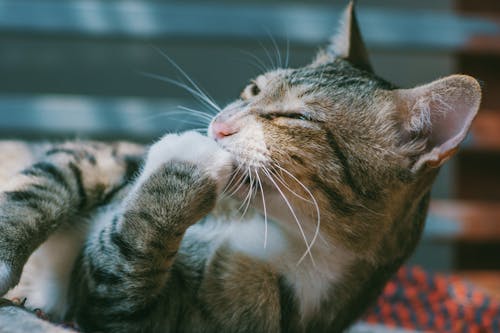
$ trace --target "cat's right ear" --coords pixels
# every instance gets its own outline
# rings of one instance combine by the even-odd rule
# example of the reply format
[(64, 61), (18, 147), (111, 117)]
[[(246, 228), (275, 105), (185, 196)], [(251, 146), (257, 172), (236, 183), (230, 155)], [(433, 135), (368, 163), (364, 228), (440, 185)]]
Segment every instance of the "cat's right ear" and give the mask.
[(355, 2), (351, 0), (343, 13), (338, 31), (332, 38), (330, 44), (327, 49), (320, 51), (313, 63), (318, 65), (330, 62), (337, 58), (345, 59), (355, 66), (366, 71), (373, 72), (366, 47), (361, 34), (355, 9)]
[(479, 84), (474, 78), (464, 75), (453, 75), (436, 81), (429, 84), (410, 89), (395, 90), (398, 112), (402, 122), (403, 141), (418, 140), (424, 140), (426, 143), (422, 150), (418, 152), (418, 156), (412, 168), (415, 172), (425, 166), (433, 168), (440, 166), (458, 150), (458, 145), (464, 140), (473, 120), (479, 109), (481, 98), (481, 89)]

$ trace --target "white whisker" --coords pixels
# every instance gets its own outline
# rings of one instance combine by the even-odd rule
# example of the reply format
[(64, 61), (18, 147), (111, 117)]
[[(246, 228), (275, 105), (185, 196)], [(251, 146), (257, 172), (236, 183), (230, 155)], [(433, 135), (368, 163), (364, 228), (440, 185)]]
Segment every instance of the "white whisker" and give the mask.
[(222, 109), (217, 105), (204, 94), (197, 91), (183, 83), (167, 77), (154, 74), (145, 72), (138, 72), (145, 76), (177, 86), (184, 89), (189, 92), (203, 104), (214, 109), (218, 112)]
[(188, 130), (200, 132), (202, 134), (206, 135), (207, 133), (207, 129), (204, 127), (200, 128), (191, 128)]
[(261, 47), (264, 51), (266, 55), (268, 60), (269, 60), (271, 67), (271, 69), (277, 69), (277, 66), (274, 61), (270, 53), (267, 49), (262, 42), (258, 41), (260, 42), (258, 42)]
[(290, 51), (290, 41), (287, 33), (286, 44), (286, 51), (285, 64), (285, 68), (287, 68), (289, 67)]
[(194, 82), (194, 81), (179, 65), (164, 52), (160, 49), (155, 47), (156, 51), (160, 53), (177, 71), (180, 72), (183, 77), (188, 80), (188, 81), (200, 95), (204, 96), (214, 107), (216, 110), (220, 110), (220, 109), (213, 99)]
[(228, 182), (221, 193), (221, 195), (223, 195), (227, 194), (227, 191), (231, 189), (231, 188), (234, 184), (233, 183), (235, 180), (238, 174), (241, 169), (241, 166), (238, 166), (237, 168), (233, 170), (230, 180)]
[(245, 50), (241, 50), (239, 51), (255, 60), (253, 63), (261, 72), (266, 72), (269, 70), (266, 66), (264, 62), (258, 57), (254, 54)]
[[(297, 225), (302, 236), (306, 246), (306, 250), (304, 254), (305, 255), (309, 254), (309, 255), (314, 266), (315, 266), (315, 262), (312, 254), (310, 250), (310, 246), (307, 240), (307, 238), (300, 222), (292, 206), (289, 201), (286, 197), (281, 189), (278, 185), (274, 180), (271, 174), (264, 169), (263, 170), (263, 171), (278, 191), (289, 209)], [(301, 261), (299, 260), (298, 264), (296, 265), (300, 265)]]
[(280, 175), (273, 169), (274, 170), (269, 170), (276, 178), (287, 190), (300, 199), (304, 201), (309, 203), (313, 203), (312, 201), (300, 195), (290, 188), (281, 175)]
[(187, 111), (187, 114), (200, 117), (201, 118), (209, 121), (207, 122), (210, 122), (213, 118), (212, 116), (204, 112), (190, 108), (180, 105), (177, 107), (182, 111)]
[(283, 66), (282, 61), (281, 53), (275, 39), (272, 35), (269, 30), (265, 29), (267, 30), (267, 33), (272, 43), (275, 50), (275, 59), (277, 63), (278, 66), (281, 67)]
[[(292, 174), (288, 171), (280, 166), (276, 163), (274, 165), (291, 177), (294, 180), (307, 192), (313, 202), (314, 206), (316, 210), (317, 218), (317, 223), (315, 233), (312, 240), (311, 241), (309, 246), (312, 247), (316, 241), (320, 231), (320, 222), (321, 222), (319, 205), (318, 204), (315, 198), (310, 190), (299, 180)], [(300, 262), (304, 259), (306, 254), (304, 254), (299, 261)], [(312, 249), (308, 248), (309, 252)]]
[[(241, 174), (241, 175), (238, 179), (233, 186), (236, 189), (227, 189), (231, 191), (228, 195), (230, 197), (237, 193), (244, 184), (247, 177), (246, 172), (243, 172), (243, 170), (239, 170), (242, 171)], [(239, 182), (239, 185), (235, 185), (238, 184)]]
[(247, 172), (250, 181), (250, 185), (249, 192), (246, 199), (245, 197), (245, 199), (244, 204), (246, 201), (246, 204), (244, 210), (242, 214), (242, 219), (246, 214), (247, 212), (251, 202), (255, 195), (254, 190), (254, 185), (255, 179), (252, 178), (252, 175), (251, 170), (249, 167)]
[(268, 247), (267, 246), (268, 232), (268, 225), (267, 212), (266, 205), (263, 188), (262, 183), (258, 174), (258, 170), (255, 170), (255, 172), (258, 184), (259, 185), (261, 194), (263, 207), (264, 215), (265, 232), (264, 233), (264, 248)]

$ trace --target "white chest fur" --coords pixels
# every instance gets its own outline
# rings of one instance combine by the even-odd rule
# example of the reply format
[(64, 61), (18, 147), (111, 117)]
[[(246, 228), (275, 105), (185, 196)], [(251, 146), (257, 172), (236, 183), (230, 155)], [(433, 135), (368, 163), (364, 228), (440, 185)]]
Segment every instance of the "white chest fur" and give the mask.
[(311, 256), (307, 256), (299, 264), (299, 260), (303, 255), (306, 247), (299, 233), (290, 233), (288, 229), (286, 231), (274, 222), (268, 220), (267, 231), (262, 215), (255, 215), (247, 221), (241, 222), (233, 222), (229, 228), (227, 236), (232, 248), (253, 258), (271, 263), (286, 279), (294, 291), (300, 306), (301, 312), (304, 319), (312, 315), (318, 310), (322, 300), (328, 296), (333, 284), (343, 276), (347, 266), (352, 260), (354, 256), (347, 251), (333, 246), (321, 239), (311, 248)]

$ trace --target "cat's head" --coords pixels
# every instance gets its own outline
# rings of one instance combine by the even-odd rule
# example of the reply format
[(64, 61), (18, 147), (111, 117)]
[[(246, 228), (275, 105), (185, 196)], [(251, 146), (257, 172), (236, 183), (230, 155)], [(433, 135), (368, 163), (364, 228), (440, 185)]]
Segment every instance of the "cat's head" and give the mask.
[[(233, 154), (241, 171), (250, 174), (250, 178), (267, 184), (267, 190), (281, 192), (297, 205), (306, 205), (312, 194), (321, 207), (322, 220), (348, 218), (371, 219), (381, 215), (393, 214), (391, 206), (403, 204), (398, 196), (407, 196), (407, 191), (427, 191), (436, 169), (455, 153), (459, 144), (464, 138), (479, 107), (481, 95), (480, 87), (475, 79), (464, 75), (454, 75), (411, 89), (400, 89), (373, 74), (351, 2), (347, 9), (339, 33), (332, 39), (332, 43), (318, 54), (311, 64), (295, 69), (277, 69), (258, 76), (243, 91), (240, 98), (227, 106), (211, 123), (209, 133), (227, 150)], [(367, 231), (353, 226), (349, 230), (354, 241)]]

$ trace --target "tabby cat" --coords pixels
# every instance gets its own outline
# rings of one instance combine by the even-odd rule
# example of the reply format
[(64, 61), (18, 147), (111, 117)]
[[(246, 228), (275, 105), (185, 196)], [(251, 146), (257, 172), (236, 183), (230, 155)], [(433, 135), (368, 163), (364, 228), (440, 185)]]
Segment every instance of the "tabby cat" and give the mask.
[(276, 69), (254, 79), (237, 100), (226, 107), (211, 121), (208, 137), (194, 132), (166, 135), (148, 149), (131, 143), (70, 142), (56, 145), (3, 142), (0, 146), (0, 295), (6, 295), (0, 306), (0, 332), (56, 332), (64, 330), (41, 320), (7, 299), (27, 297), (25, 308), (41, 308), (55, 321), (75, 321), (86, 332), (340, 332), (354, 322), (378, 295), (386, 282), (414, 249), (422, 231), (429, 201), (429, 191), (440, 166), (455, 153), (478, 109), (482, 92), (475, 78), (456, 74), (413, 89), (400, 89), (373, 74), (351, 4), (347, 8), (341, 28), (330, 45), (305, 67)]

